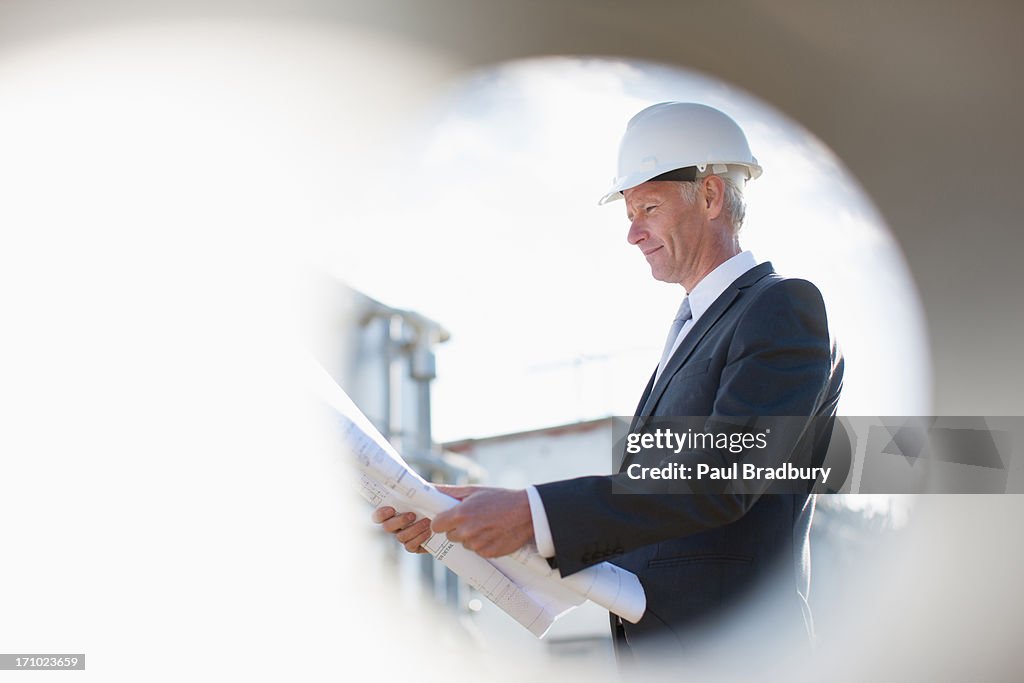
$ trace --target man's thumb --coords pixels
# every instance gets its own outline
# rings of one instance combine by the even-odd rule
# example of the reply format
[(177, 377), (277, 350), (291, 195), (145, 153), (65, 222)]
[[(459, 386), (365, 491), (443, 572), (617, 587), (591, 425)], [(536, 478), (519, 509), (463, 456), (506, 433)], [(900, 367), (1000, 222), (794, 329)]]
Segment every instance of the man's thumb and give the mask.
[(474, 492), (476, 487), (470, 486), (460, 486), (436, 484), (436, 488), (443, 493), (459, 500), (462, 500), (470, 495)]

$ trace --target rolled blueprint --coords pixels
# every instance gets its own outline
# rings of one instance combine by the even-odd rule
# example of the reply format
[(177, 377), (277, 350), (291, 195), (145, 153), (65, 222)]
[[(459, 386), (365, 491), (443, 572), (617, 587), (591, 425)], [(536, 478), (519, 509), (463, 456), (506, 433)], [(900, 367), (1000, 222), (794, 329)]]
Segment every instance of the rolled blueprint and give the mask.
[[(541, 638), (558, 617), (588, 600), (633, 623), (638, 622), (646, 609), (646, 597), (638, 579), (634, 574), (609, 563), (600, 563), (563, 579), (531, 546), (525, 546), (515, 553), (501, 558), (485, 559), (451, 541), (443, 534), (434, 534), (422, 547), (535, 635)], [(389, 505), (400, 513), (413, 512), (419, 517), (431, 517), (458, 504), (457, 500), (441, 492), (411, 469), (394, 449), (328, 374), (317, 364), (314, 379), (317, 394), (331, 409), (338, 420), (343, 443), (356, 461), (360, 473), (361, 493), (373, 506)]]

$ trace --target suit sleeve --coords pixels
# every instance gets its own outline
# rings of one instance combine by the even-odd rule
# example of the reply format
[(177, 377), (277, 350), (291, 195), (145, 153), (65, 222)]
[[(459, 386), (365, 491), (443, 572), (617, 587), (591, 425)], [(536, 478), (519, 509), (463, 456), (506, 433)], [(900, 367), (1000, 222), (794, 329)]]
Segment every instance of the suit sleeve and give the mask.
[[(834, 370), (832, 350), (822, 298), (815, 286), (803, 280), (782, 280), (758, 292), (738, 323), (730, 344), (713, 405), (713, 414), (707, 417), (704, 430), (710, 433), (728, 425), (775, 416), (788, 416), (770, 421), (774, 428), (770, 458), (776, 461), (786, 460), (803, 439), (810, 423), (828, 393)], [(637, 483), (624, 474), (584, 477), (537, 486), (552, 534), (556, 562), (563, 576), (643, 546), (704, 531), (739, 520), (756, 501), (758, 492), (672, 493), (624, 493)], [(698, 461), (723, 466), (742, 458), (723, 450), (705, 449), (669, 454), (661, 464), (671, 461), (693, 467)]]

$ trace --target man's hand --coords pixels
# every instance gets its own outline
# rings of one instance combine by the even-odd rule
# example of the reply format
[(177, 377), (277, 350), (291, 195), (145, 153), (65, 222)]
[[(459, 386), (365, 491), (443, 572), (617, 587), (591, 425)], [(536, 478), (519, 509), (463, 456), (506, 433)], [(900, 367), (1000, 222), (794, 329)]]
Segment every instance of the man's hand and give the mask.
[(417, 519), (414, 513), (398, 514), (394, 508), (386, 506), (375, 509), (371, 519), (397, 538), (409, 553), (426, 553), (421, 546), (435, 533), (446, 532), (449, 540), (459, 543), (483, 557), (499, 557), (516, 551), (525, 544), (534, 540), (534, 535), (528, 497), (525, 490), (512, 490), (490, 487), (437, 485), (438, 490), (463, 502), (451, 509), (438, 515), (433, 522), (428, 518)]
[(423, 518), (417, 521), (414, 513), (407, 513), (399, 515), (395, 509), (389, 506), (383, 506), (374, 510), (371, 518), (375, 523), (379, 523), (385, 531), (392, 533), (409, 553), (423, 553), (428, 552), (421, 547), (432, 535), (429, 518)]
[[(398, 514), (396, 510), (389, 506), (383, 506), (374, 510), (371, 518), (373, 522), (380, 524), (384, 530), (395, 535), (397, 539), (409, 553), (427, 553), (421, 546), (434, 534), (431, 530), (431, 519), (427, 518), (416, 519), (416, 514), (410, 513)], [(453, 486), (436, 484), (436, 488), (443, 493), (460, 500), (472, 493), (503, 490), (491, 487), (473, 486)]]
[(439, 490), (462, 501), (460, 504), (438, 515), (433, 521), (430, 528), (436, 533), (445, 532), (449, 540), (460, 543), (466, 548), (485, 558), (493, 558), (511, 554), (527, 543), (535, 540), (527, 491), (485, 487), (463, 486), (438, 486)]

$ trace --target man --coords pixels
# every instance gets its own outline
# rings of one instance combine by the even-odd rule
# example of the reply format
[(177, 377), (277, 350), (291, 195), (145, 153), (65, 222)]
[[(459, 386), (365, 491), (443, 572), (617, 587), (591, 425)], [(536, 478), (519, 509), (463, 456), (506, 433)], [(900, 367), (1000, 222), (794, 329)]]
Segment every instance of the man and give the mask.
[[(843, 364), (830, 336), (821, 295), (810, 282), (784, 279), (739, 247), (738, 235), (744, 216), (743, 187), (762, 173), (738, 124), (721, 112), (700, 104), (671, 102), (652, 106), (632, 117), (620, 146), (618, 177), (600, 204), (624, 197), (629, 226), (628, 242), (641, 250), (655, 279), (681, 285), (687, 292), (669, 332), (663, 355), (639, 402), (630, 432), (640, 432), (666, 418), (698, 416), (707, 430), (750, 431), (752, 423), (771, 415), (769, 464), (799, 460), (821, 465), (827, 448), (841, 387)], [(675, 652), (692, 647), (700, 635), (740, 604), (757, 602), (762, 623), (743, 631), (768, 649), (773, 642), (791, 642), (812, 629), (807, 601), (809, 578), (807, 538), (814, 506), (809, 486), (782, 494), (766, 490), (763, 482), (700, 493), (637, 489), (625, 472), (628, 457), (618, 475), (586, 477), (517, 490), (476, 487), (445, 487), (464, 502), (432, 520), (414, 520), (385, 507), (374, 512), (374, 519), (414, 553), (436, 531), (485, 557), (503, 556), (532, 541), (564, 576), (601, 561), (611, 561), (638, 574), (648, 596), (648, 610), (637, 625), (612, 620), (617, 656), (621, 663), (651, 650)], [(688, 448), (659, 457), (655, 464), (727, 464), (755, 457), (716, 448)]]

